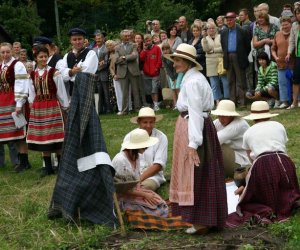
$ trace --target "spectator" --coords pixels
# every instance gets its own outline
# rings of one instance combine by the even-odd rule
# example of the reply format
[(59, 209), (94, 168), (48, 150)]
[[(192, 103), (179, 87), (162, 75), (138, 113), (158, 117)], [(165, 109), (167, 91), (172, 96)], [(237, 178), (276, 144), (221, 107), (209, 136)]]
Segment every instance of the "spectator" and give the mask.
[(272, 50), (272, 55), (277, 64), (278, 68), (279, 95), (281, 103), (279, 108), (287, 108), (289, 103), (288, 88), (288, 84), (290, 84), (286, 76), (286, 69), (288, 68), (292, 70), (294, 65), (294, 56), (289, 57), (289, 62), (285, 61), (288, 51), (288, 47), (290, 34), (292, 25), (290, 17), (281, 17), (280, 22), (281, 20), (281, 30), (276, 33), (273, 41)]
[(218, 32), (222, 32), (220, 31), (223, 30), (225, 27), (226, 29), (225, 20), (224, 16), (218, 16), (216, 20), (216, 21)]
[[(219, 101), (224, 98), (227, 99), (230, 97), (229, 92), (228, 82), (226, 74), (224, 75), (218, 75), (218, 65), (220, 60), (223, 60), (223, 52), (221, 44), (221, 36), (217, 32), (217, 26), (213, 23), (209, 22), (207, 25), (208, 31), (207, 30), (208, 35), (202, 38), (202, 43), (203, 49), (206, 54), (207, 77), (209, 77), (214, 97), (214, 101), (215, 101), (217, 105)], [(222, 87), (221, 89), (220, 83), (222, 83)], [(221, 93), (223, 89), (223, 94)]]
[(151, 35), (147, 34), (144, 37), (144, 48), (142, 52), (140, 54), (140, 60), (144, 62), (143, 70), (144, 74), (145, 92), (146, 95), (150, 95), (152, 96), (152, 100), (154, 104), (154, 108), (153, 106), (154, 111), (158, 111), (160, 109), (158, 103), (158, 92), (160, 88), (160, 69), (162, 65), (162, 60), (161, 49), (156, 45), (152, 43), (152, 39)]
[(137, 58), (138, 58), (137, 46), (133, 43), (129, 41), (131, 36), (129, 30), (123, 30), (121, 33), (121, 37), (122, 43), (115, 47), (116, 58), (117, 72), (117, 76), (113, 76), (118, 78), (121, 84), (123, 97), (122, 102), (122, 111), (117, 113), (119, 115), (124, 115), (128, 114), (129, 108), (129, 86), (131, 86), (131, 90), (133, 94), (134, 100), (134, 109), (137, 110), (141, 107), (140, 101), (139, 84), (139, 77), (140, 73), (139, 66)]
[(237, 105), (237, 97), (239, 98), (239, 102), (242, 107), (246, 106), (245, 92), (246, 86), (246, 75), (245, 71), (249, 64), (248, 57), (249, 53), (251, 49), (249, 32), (243, 29), (238, 25), (237, 26), (235, 20), (237, 15), (233, 12), (228, 12), (225, 17), (227, 21), (228, 28), (221, 31), (221, 43), (223, 52), (224, 60), (224, 67), (227, 71), (228, 84), (229, 84), (230, 99)]
[(182, 43), (181, 37), (177, 36), (178, 31), (175, 25), (170, 25), (172, 26), (168, 27), (167, 32), (168, 39), (167, 41), (169, 44), (171, 48), (172, 52), (175, 52), (177, 47), (178, 47), (178, 45)]
[(20, 50), (22, 49), (21, 43), (19, 42), (14, 42), (12, 48), (12, 55), (15, 59), (19, 59), (20, 54)]
[(269, 18), (269, 23), (275, 25), (279, 31), (280, 27), (280, 23), (279, 18), (278, 18), (274, 16), (269, 15), (269, 5), (266, 3), (262, 3), (258, 5), (258, 9), (260, 13), (267, 14)]
[(187, 20), (185, 16), (180, 16), (182, 17), (179, 17), (180, 36), (181, 39), (183, 43), (188, 43), (192, 38), (192, 33), (190, 29), (189, 28)]
[(161, 31), (160, 25), (160, 21), (158, 20), (153, 20), (152, 23), (152, 29), (150, 34), (153, 36), (155, 34), (159, 36), (159, 34)]

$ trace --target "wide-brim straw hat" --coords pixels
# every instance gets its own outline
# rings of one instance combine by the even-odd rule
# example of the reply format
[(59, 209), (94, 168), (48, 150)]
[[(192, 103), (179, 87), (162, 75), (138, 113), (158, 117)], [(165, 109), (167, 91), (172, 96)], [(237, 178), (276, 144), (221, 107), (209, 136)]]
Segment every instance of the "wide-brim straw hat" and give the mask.
[(274, 113), (273, 114), (271, 113), (270, 112), (268, 103), (265, 101), (256, 101), (252, 103), (251, 108), (251, 114), (247, 116), (243, 117), (244, 119), (251, 120), (256, 120), (269, 118), (279, 115)]
[(213, 115), (222, 116), (240, 116), (240, 114), (236, 112), (235, 107), (235, 103), (233, 101), (229, 100), (221, 100), (218, 105), (216, 109), (211, 111), (211, 112)]
[(146, 130), (137, 128), (139, 129), (137, 129), (133, 130), (130, 134), (129, 139), (129, 141), (127, 141), (123, 142), (122, 147), (122, 149), (140, 149), (147, 148), (156, 144), (159, 140), (158, 138), (149, 136)]
[(176, 50), (173, 54), (165, 54), (164, 57), (174, 62), (174, 57), (184, 58), (185, 59), (190, 61), (194, 63), (197, 70), (203, 70), (203, 67), (196, 61), (197, 55), (197, 54), (196, 50), (194, 46), (187, 44), (183, 43), (179, 45)]
[(135, 124), (139, 123), (136, 121), (140, 118), (150, 117), (154, 117), (156, 122), (157, 122), (163, 119), (163, 115), (159, 114), (161, 115), (155, 115), (155, 113), (153, 109), (148, 107), (144, 107), (139, 110), (138, 116), (131, 118), (130, 121)]

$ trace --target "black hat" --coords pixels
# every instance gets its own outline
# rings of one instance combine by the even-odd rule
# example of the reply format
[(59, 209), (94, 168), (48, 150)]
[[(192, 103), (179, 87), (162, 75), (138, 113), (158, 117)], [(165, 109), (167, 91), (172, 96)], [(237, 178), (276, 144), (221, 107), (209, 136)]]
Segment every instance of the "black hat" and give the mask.
[(94, 33), (94, 37), (95, 36), (98, 34), (102, 34), (105, 38), (106, 36), (106, 32), (104, 31), (99, 30), (101, 29), (96, 29)]
[(52, 44), (52, 40), (46, 37), (42, 36), (37, 36), (39, 37), (35, 37), (33, 42), (33, 46), (39, 45)]
[(78, 35), (86, 36), (86, 32), (82, 29), (78, 28), (73, 28), (71, 29), (70, 29), (68, 34), (69, 36)]

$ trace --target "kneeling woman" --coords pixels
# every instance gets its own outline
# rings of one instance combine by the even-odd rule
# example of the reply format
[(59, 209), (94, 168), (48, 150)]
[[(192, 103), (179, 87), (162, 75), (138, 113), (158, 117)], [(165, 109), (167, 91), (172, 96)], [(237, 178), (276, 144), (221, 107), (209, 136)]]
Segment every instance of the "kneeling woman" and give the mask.
[[(139, 180), (140, 174), (139, 154), (143, 154), (146, 148), (154, 145), (158, 142), (158, 138), (153, 137), (149, 137), (148, 133), (142, 129), (134, 129), (130, 134), (130, 140), (123, 143), (121, 148), (124, 149), (113, 158), (112, 164), (115, 169), (116, 173), (115, 178), (115, 182), (120, 182), (128, 180)], [(163, 199), (159, 195), (154, 192), (150, 190), (144, 189), (139, 184), (131, 190), (118, 194), (119, 203), (122, 210), (138, 210), (148, 214), (154, 215), (162, 217), (167, 217), (168, 213), (168, 207)]]
[(251, 114), (243, 118), (253, 120), (255, 124), (246, 131), (243, 137), (243, 147), (247, 152), (249, 156), (254, 162), (246, 178), (246, 185), (244, 189), (239, 188), (240, 200), (235, 213), (230, 214), (227, 220), (227, 226), (231, 227), (235, 227), (245, 222), (251, 221), (255, 223), (262, 223), (267, 224), (276, 221), (282, 221), (287, 219), (291, 214), (292, 209), (299, 206), (300, 192), (296, 172), (295, 165), (286, 153), (287, 136), (285, 128), (279, 122), (273, 121), (269, 121), (271, 117), (278, 115), (269, 113), (269, 106), (267, 102), (263, 101), (256, 101), (251, 106)]
[(64, 123), (61, 109), (65, 110), (70, 106), (62, 76), (60, 74), (56, 69), (47, 65), (47, 61), (49, 56), (48, 49), (42, 46), (37, 48), (36, 55), (37, 68), (31, 72), (31, 79), (29, 87), (29, 102), (31, 107), (29, 121), (27, 138), (28, 148), (32, 150), (43, 152), (43, 156), (45, 163), (45, 168), (42, 173), (42, 176), (49, 175), (54, 173), (51, 161), (51, 153), (54, 152), (58, 154), (58, 159), (60, 158), (62, 145), (64, 138)]

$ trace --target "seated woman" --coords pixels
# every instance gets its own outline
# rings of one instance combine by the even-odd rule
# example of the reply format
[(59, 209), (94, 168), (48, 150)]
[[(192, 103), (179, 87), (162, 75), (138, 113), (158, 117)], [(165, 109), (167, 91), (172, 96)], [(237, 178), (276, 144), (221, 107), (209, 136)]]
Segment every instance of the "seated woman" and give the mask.
[(279, 89), (278, 82), (278, 72), (276, 63), (270, 60), (266, 52), (262, 52), (258, 55), (257, 59), (260, 66), (258, 70), (258, 78), (257, 85), (255, 91), (255, 95), (253, 96), (248, 96), (247, 94), (247, 98), (258, 101), (259, 100), (263, 100), (268, 101), (268, 102), (271, 108), (273, 105), (271, 101), (275, 98), (275, 104), (274, 108), (279, 108), (280, 104), (279, 98), (279, 94), (278, 89)]
[(291, 211), (299, 205), (300, 191), (294, 164), (287, 154), (286, 150), (287, 136), (285, 128), (278, 122), (269, 119), (279, 114), (270, 114), (267, 102), (263, 101), (255, 101), (251, 106), (251, 114), (243, 118), (255, 121), (254, 125), (245, 132), (243, 139), (243, 148), (247, 150), (249, 158), (253, 161), (253, 165), (250, 170), (246, 178), (246, 186), (238, 189), (236, 193), (241, 195), (236, 211), (228, 216), (226, 224), (230, 227), (235, 227), (245, 222), (251, 221), (255, 223), (260, 223), (267, 224), (276, 221), (281, 221), (285, 220), (291, 215)]
[[(114, 157), (112, 164), (115, 169), (116, 173), (115, 178), (115, 182), (122, 182), (130, 180), (139, 180), (140, 174), (139, 158), (139, 154), (144, 153), (145, 149), (156, 144), (159, 140), (154, 137), (149, 137), (147, 131), (142, 129), (134, 129), (130, 134), (130, 139), (122, 144), (123, 150)], [(138, 183), (137, 186), (130, 190), (118, 194), (118, 198), (121, 210), (129, 210), (134, 211), (139, 210), (145, 213), (162, 217), (167, 217), (168, 213), (168, 207), (164, 200), (160, 196), (154, 192), (143, 188)]]

